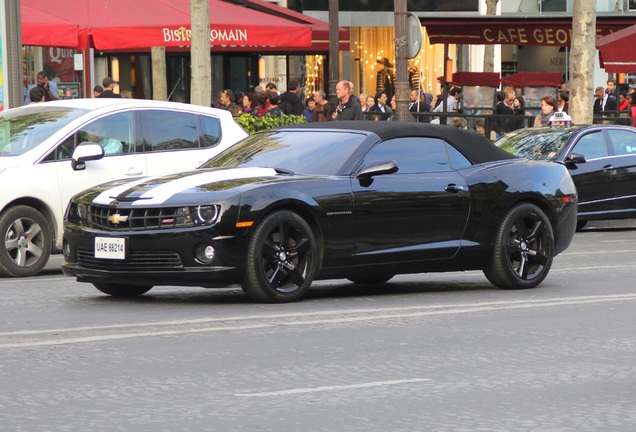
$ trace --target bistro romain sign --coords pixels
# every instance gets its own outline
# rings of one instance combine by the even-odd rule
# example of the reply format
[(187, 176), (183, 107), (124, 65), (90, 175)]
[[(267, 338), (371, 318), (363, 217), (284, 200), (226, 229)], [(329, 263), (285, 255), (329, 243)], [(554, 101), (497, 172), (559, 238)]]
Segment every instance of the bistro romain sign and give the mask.
[[(210, 28), (210, 42), (233, 43), (248, 43), (248, 29), (220, 29)], [(177, 29), (172, 29), (164, 27), (162, 30), (163, 34), (163, 41), (167, 43), (174, 43), (185, 42), (189, 43), (191, 39), (191, 30), (185, 27), (181, 27)]]

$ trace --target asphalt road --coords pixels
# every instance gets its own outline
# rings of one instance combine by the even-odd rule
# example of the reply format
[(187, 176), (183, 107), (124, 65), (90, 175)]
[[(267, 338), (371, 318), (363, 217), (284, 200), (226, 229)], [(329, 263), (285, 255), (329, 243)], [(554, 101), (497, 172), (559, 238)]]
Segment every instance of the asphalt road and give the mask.
[(60, 274), (55, 259), (38, 278), (0, 279), (0, 430), (13, 431), (570, 431), (636, 431), (636, 291), (633, 280), (636, 232), (631, 223), (615, 223), (579, 232), (571, 248), (556, 259), (548, 279), (536, 290), (504, 291), (492, 287), (480, 272), (399, 276), (381, 287), (362, 287), (343, 281), (320, 281), (304, 302), (284, 305), (252, 304), (237, 287), (220, 290), (160, 287), (136, 299), (113, 299)]

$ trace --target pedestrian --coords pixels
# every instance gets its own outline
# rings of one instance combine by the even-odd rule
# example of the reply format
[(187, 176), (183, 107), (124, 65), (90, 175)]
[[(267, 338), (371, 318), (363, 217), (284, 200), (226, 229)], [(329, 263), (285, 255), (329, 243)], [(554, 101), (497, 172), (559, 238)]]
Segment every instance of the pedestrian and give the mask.
[(102, 85), (104, 89), (104, 91), (96, 98), (121, 98), (121, 95), (119, 94), (114, 93), (115, 81), (110, 77), (105, 77), (102, 81)]
[(32, 84), (27, 88), (25, 97), (24, 101), (24, 105), (31, 103), (30, 96), (30, 92), (33, 88), (38, 87), (42, 88), (45, 92), (45, 101), (59, 100), (57, 83), (48, 80), (48, 77), (44, 71), (37, 72), (36, 83)]
[(337, 83), (336, 88), (336, 94), (338, 98), (338, 105), (336, 109), (337, 114), (336, 117), (337, 120), (364, 120), (364, 116), (359, 101), (356, 97), (352, 97), (351, 92), (351, 86), (349, 81), (343, 80)]
[(276, 91), (270, 91), (268, 98), (269, 102), (269, 108), (265, 115), (275, 116), (278, 117), (282, 117), (283, 113), (281, 109), (278, 105), (280, 101), (280, 97)]
[(534, 123), (534, 127), (544, 127), (550, 125), (550, 119), (554, 114), (557, 110), (557, 104), (553, 97), (549, 96), (546, 96), (541, 99), (541, 113), (536, 116)]
[(302, 114), (306, 121), (310, 123), (313, 122), (313, 116), (316, 105), (315, 101), (313, 96), (311, 96), (307, 99), (306, 104), (306, 108), (303, 112)]
[(96, 85), (93, 89), (93, 97), (96, 98), (100, 96), (103, 93), (104, 89), (101, 85)]
[(328, 103), (326, 93), (322, 90), (316, 90), (314, 93), (315, 106), (313, 114), (313, 122), (322, 122), (330, 120), (326, 116), (324, 112), (324, 108), (326, 103)]
[(374, 105), (369, 109), (369, 113), (374, 113), (378, 115), (382, 120), (387, 120), (393, 113), (391, 108), (387, 104), (387, 93), (383, 91), (377, 91), (374, 97)]
[(631, 113), (631, 126), (636, 127), (636, 93), (634, 92), (633, 92), (628, 95), (630, 99)]
[(414, 116), (417, 122), (428, 122), (428, 117), (421, 116), (420, 113), (429, 112), (431, 107), (421, 100), (419, 93), (417, 89), (411, 89), (409, 95), (410, 102), (409, 103), (409, 110)]
[(288, 84), (287, 91), (280, 95), (280, 104), (279, 106), (284, 114), (289, 115), (296, 115), (300, 116), (303, 112), (303, 104), (298, 94), (300, 89), (298, 81), (294, 80), (290, 80)]
[(45, 90), (41, 87), (36, 86), (30, 90), (29, 95), (30, 103), (38, 103), (45, 102), (46, 100), (45, 95), (46, 97)]

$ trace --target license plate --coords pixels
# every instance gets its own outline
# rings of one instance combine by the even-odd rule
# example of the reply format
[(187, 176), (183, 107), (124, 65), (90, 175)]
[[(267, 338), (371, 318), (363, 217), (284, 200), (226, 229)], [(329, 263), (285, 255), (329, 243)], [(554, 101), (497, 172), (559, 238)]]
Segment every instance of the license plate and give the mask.
[(95, 248), (94, 250), (95, 258), (123, 260), (126, 258), (126, 238), (113, 238), (95, 237)]

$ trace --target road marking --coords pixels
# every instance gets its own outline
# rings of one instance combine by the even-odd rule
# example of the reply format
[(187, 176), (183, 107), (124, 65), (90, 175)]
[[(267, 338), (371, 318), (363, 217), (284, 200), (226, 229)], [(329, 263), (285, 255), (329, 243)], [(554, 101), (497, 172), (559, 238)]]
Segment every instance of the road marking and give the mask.
[[(0, 333), (0, 348), (14, 348), (61, 345), (126, 339), (141, 337), (171, 336), (222, 331), (236, 331), (283, 327), (313, 326), (319, 324), (339, 324), (446, 315), (451, 315), (519, 309), (525, 309), (598, 303), (636, 301), (636, 294), (615, 294), (611, 295), (584, 296), (474, 303), (433, 305), (406, 307), (355, 309), (264, 315), (250, 315), (235, 317), (137, 323), (101, 326), (7, 332)], [(93, 335), (76, 334), (86, 332), (100, 332), (105, 333), (109, 331), (113, 333)], [(258, 321), (253, 324), (245, 321)]]
[(432, 381), (432, 379), (418, 378), (408, 379), (385, 381), (370, 382), (364, 383), (347, 385), (325, 386), (310, 388), (300, 388), (276, 391), (257, 393), (241, 393), (235, 394), (235, 396), (246, 397), (265, 397), (276, 396), (293, 395), (307, 393), (312, 393), (333, 391), (357, 389), (362, 388), (376, 387), (389, 386), (410, 383), (414, 383)]

